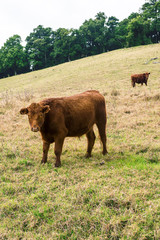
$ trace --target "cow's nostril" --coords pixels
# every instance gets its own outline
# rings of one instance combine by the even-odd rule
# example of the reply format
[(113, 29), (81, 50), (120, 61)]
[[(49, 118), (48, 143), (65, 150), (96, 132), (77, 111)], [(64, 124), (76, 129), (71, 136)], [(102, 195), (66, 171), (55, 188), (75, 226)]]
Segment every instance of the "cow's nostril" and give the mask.
[(36, 132), (40, 131), (39, 130), (39, 127), (35, 127), (37, 126), (33, 127), (32, 126), (31, 131)]

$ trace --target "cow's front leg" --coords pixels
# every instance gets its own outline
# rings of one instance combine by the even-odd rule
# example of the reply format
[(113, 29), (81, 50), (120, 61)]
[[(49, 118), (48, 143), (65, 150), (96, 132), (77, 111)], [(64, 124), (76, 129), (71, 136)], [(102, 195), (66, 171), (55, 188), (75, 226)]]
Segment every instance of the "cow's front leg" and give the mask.
[(60, 167), (61, 166), (61, 162), (60, 158), (62, 151), (63, 144), (64, 140), (64, 137), (58, 137), (56, 138), (55, 139), (55, 150), (54, 151), (56, 156), (56, 160), (55, 167)]
[(41, 163), (46, 163), (47, 162), (48, 152), (49, 151), (50, 143), (49, 143), (45, 141), (43, 141), (43, 155)]
[(135, 83), (136, 82), (132, 81), (132, 86), (135, 87)]

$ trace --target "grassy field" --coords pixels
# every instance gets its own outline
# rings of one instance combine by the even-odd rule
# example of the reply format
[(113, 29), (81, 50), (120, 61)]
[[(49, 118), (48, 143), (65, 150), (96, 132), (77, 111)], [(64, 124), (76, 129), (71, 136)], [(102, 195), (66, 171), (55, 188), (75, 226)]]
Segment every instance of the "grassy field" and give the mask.
[[(64, 64), (39, 71), (0, 80), (0, 239), (39, 239), (43, 240), (58, 239), (87, 240), (121, 239), (125, 240), (132, 239), (156, 240), (160, 239), (160, 44), (151, 45), (114, 51)], [(97, 89), (105, 96), (108, 116), (107, 136), (109, 153), (106, 157), (101, 154), (102, 149), (96, 128), (96, 140), (91, 159), (84, 159), (87, 143), (85, 135), (80, 138), (67, 138), (63, 147), (62, 162), (62, 168), (54, 168), (54, 148), (50, 148), (48, 162), (45, 166), (40, 164), (42, 153), (42, 143), (40, 134), (31, 132), (27, 117), (19, 114), (21, 108), (47, 97), (66, 96), (82, 92), (89, 89)], [(130, 74), (147, 72), (151, 73), (147, 86), (141, 86), (131, 87)]]

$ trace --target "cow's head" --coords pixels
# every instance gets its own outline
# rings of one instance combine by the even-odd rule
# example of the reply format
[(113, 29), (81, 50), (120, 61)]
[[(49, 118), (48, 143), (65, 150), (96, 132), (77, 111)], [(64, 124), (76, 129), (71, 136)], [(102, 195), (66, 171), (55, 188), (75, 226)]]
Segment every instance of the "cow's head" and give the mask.
[(148, 78), (150, 74), (149, 72), (146, 72), (145, 75), (147, 79), (148, 79)]
[(44, 122), (45, 118), (45, 114), (49, 112), (50, 110), (49, 104), (44, 106), (38, 103), (32, 103), (31, 105), (26, 108), (22, 108), (20, 111), (20, 114), (27, 114), (28, 116), (29, 122), (31, 127), (31, 131), (35, 132), (40, 131), (40, 129), (42, 126)]

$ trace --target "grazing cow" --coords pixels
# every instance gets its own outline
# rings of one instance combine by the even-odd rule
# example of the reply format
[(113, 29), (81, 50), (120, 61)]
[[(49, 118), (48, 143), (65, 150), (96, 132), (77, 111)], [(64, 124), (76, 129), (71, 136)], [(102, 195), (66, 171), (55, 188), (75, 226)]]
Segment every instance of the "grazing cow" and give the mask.
[(131, 75), (131, 82), (133, 87), (135, 87), (136, 82), (138, 84), (144, 85), (142, 84), (145, 83), (147, 87), (147, 81), (150, 73), (147, 72), (142, 74), (137, 74)]
[(43, 145), (43, 157), (41, 163), (46, 163), (47, 159), (48, 151), (51, 143), (55, 142), (55, 149), (56, 161), (55, 166), (57, 167), (61, 166), (61, 162), (60, 158), (63, 144), (65, 137), (73, 137), (80, 136), (86, 134), (88, 142), (86, 157), (90, 157), (93, 146), (96, 138), (93, 129), (93, 125), (96, 124), (98, 128), (103, 147), (103, 152), (104, 156), (107, 152), (106, 143), (106, 112), (105, 99), (98, 91), (94, 90), (90, 90), (83, 93), (68, 97), (52, 98), (46, 99), (38, 103), (33, 103), (26, 108), (22, 108), (20, 111), (21, 114), (27, 114), (29, 121), (31, 129), (34, 133), (40, 131), (42, 137)]

